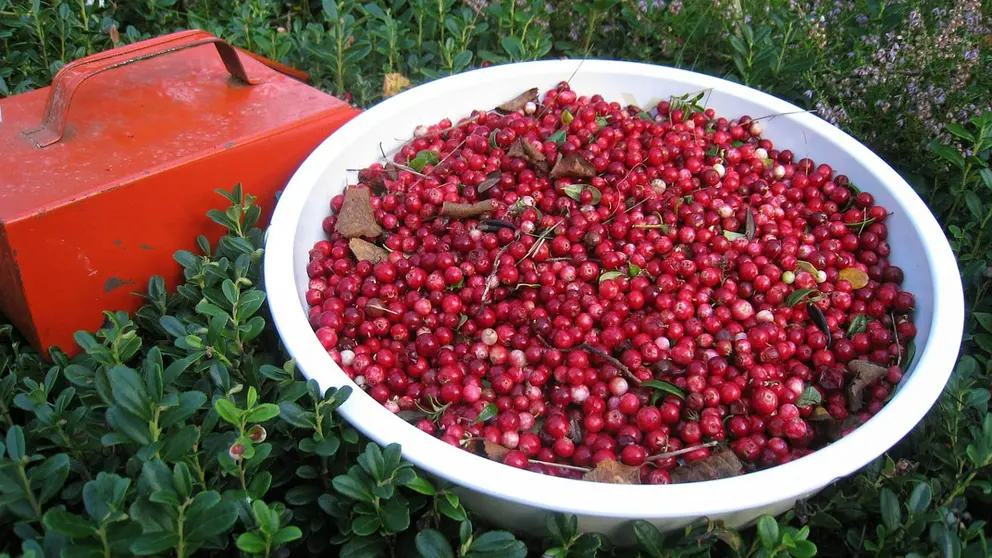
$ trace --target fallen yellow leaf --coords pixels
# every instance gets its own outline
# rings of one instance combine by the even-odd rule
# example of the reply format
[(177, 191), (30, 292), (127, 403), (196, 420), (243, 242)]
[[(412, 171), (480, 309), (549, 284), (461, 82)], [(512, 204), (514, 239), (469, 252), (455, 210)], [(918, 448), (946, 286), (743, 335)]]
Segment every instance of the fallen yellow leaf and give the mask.
[(411, 81), (403, 75), (398, 73), (390, 73), (385, 75), (383, 87), (383, 97), (386, 98), (393, 96), (406, 89), (412, 86)]
[(868, 284), (869, 279), (867, 274), (863, 271), (857, 268), (845, 268), (839, 272), (839, 279), (848, 281), (855, 290), (863, 288)]

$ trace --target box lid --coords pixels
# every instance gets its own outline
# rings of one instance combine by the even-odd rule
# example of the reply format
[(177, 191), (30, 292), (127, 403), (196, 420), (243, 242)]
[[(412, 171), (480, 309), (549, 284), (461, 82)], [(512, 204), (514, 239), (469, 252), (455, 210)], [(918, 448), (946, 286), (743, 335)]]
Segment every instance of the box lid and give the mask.
[[(104, 58), (76, 68), (76, 77), (63, 69), (51, 87), (0, 100), (0, 224), (13, 222), (40, 211), (47, 211), (106, 189), (267, 135), (334, 110), (349, 110), (347, 104), (266, 66), (248, 54), (229, 47), (224, 57), (219, 40), (203, 31), (187, 31), (154, 40), (163, 43), (155, 52), (125, 46), (90, 58)], [(38, 145), (57, 137), (57, 122), (50, 121), (47, 129), (33, 135), (26, 133), (41, 126), (51, 94), (55, 113), (65, 107), (65, 128), (61, 138), (44, 147)], [(252, 85), (231, 74), (246, 74)]]

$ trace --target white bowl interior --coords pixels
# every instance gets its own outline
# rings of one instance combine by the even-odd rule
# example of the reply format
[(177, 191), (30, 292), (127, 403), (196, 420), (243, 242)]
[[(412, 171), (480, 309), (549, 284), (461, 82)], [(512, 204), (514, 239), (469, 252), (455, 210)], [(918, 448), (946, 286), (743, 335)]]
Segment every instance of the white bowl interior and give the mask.
[[(477, 70), (426, 84), (391, 98), (361, 114), (321, 144), (303, 164), (283, 192), (268, 231), (265, 276), (270, 305), (278, 331), (306, 377), (316, 379), (323, 389), (350, 384), (356, 391), (341, 410), (346, 419), (379, 443), (400, 442), (405, 457), (424, 469), (485, 497), (495, 515), (512, 515), (520, 505), (612, 520), (597, 523), (607, 529), (617, 520), (628, 518), (686, 520), (752, 511), (741, 522), (752, 519), (757, 510), (786, 506), (861, 468), (900, 440), (927, 412), (946, 383), (959, 350), (963, 321), (963, 300), (956, 260), (937, 222), (910, 186), (879, 158), (848, 135), (795, 106), (755, 90), (712, 77), (664, 67), (626, 62), (588, 60), (531, 62)], [(379, 144), (388, 151), (410, 138), (415, 127), (449, 117), (455, 122), (475, 109), (490, 108), (536, 85), (542, 92), (571, 77), (571, 86), (580, 95), (602, 94), (607, 100), (649, 108), (670, 96), (707, 90), (706, 105), (727, 118), (792, 113), (763, 120), (764, 134), (776, 147), (829, 164), (891, 211), (888, 223), (892, 262), (905, 270), (904, 288), (916, 294), (917, 356), (896, 396), (878, 415), (849, 436), (813, 454), (782, 466), (730, 479), (691, 484), (658, 486), (620, 486), (561, 479), (513, 469), (444, 444), (396, 417), (355, 386), (321, 348), (308, 324), (304, 296), (307, 284), (308, 250), (325, 236), (320, 224), (329, 211), (329, 200), (357, 177), (351, 170), (380, 160)]]

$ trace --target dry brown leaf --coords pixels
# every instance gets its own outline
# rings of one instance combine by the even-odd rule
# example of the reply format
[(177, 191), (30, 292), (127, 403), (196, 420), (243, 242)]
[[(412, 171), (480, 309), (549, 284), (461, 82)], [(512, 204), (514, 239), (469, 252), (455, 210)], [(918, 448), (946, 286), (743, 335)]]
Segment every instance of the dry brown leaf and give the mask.
[(383, 248), (359, 238), (352, 238), (349, 242), (349, 246), (358, 261), (369, 261), (373, 264), (379, 263), (387, 260), (389, 252)]
[(705, 459), (671, 470), (671, 478), (674, 483), (697, 482), (733, 477), (743, 473), (743, 465), (734, 452), (728, 449), (724, 449), (714, 453)]
[(529, 141), (521, 138), (512, 144), (507, 153), (508, 156), (513, 157), (522, 158), (533, 166), (537, 172), (547, 173), (549, 167), (545, 155)]
[(844, 431), (859, 427), (861, 423), (856, 414), (850, 414), (842, 421), (838, 421), (832, 417), (825, 420), (813, 422), (817, 430), (828, 440), (832, 442), (839, 440), (842, 436)]
[(388, 179), (393, 181), (398, 180), (399, 176), (399, 168), (393, 163), (391, 162), (386, 164), (384, 169), (385, 175)]
[(753, 240), (756, 233), (756, 225), (753, 213), (750, 207), (746, 207), (745, 224), (745, 237), (749, 240)]
[(529, 141), (524, 141), (523, 146), (527, 159), (535, 168), (540, 173), (545, 174), (548, 172), (549, 168), (545, 155)]
[(443, 202), (440, 215), (457, 218), (467, 218), (477, 216), (495, 210), (495, 203), (492, 199), (469, 204), (465, 203), (447, 202)]
[(524, 150), (522, 140), (518, 139), (513, 143), (507, 151), (507, 156), (517, 158), (523, 158), (527, 155)]
[(854, 412), (860, 411), (863, 405), (863, 390), (877, 380), (887, 375), (888, 371), (887, 368), (865, 360), (852, 360), (847, 365), (849, 370), (854, 374), (854, 378), (847, 387), (847, 397), (849, 409)]
[(488, 458), (495, 461), (502, 462), (505, 456), (510, 450), (510, 449), (495, 443), (491, 442), (486, 438), (483, 442), (483, 450)]
[(398, 179), (398, 170), (396, 166), (389, 162), (383, 169), (376, 169), (366, 168), (359, 171), (358, 178), (360, 183), (370, 187), (374, 195), (381, 196), (386, 194), (388, 190), (386, 184), (386, 180), (395, 181)]
[(531, 88), (514, 98), (496, 107), (497, 110), (506, 113), (511, 113), (523, 109), (528, 102), (536, 102), (538, 99), (538, 88)]
[(587, 179), (596, 176), (596, 171), (595, 167), (578, 153), (572, 152), (561, 155), (551, 170), (550, 177), (553, 179), (564, 177)]
[(383, 97), (386, 98), (393, 96), (406, 89), (412, 86), (411, 81), (403, 75), (398, 73), (389, 73), (385, 75), (383, 86)]
[(341, 209), (338, 214), (337, 222), (334, 230), (346, 238), (365, 237), (373, 238), (382, 234), (382, 229), (375, 220), (370, 198), (370, 189), (366, 187), (350, 187), (345, 190), (344, 198)]
[(594, 482), (617, 484), (640, 484), (640, 467), (623, 465), (613, 460), (604, 460), (597, 464), (595, 468), (583, 475), (583, 480)]
[(868, 284), (869, 278), (865, 272), (857, 268), (845, 268), (839, 272), (838, 277), (839, 280), (847, 280), (855, 290), (863, 288)]
[(495, 185), (500, 181), (502, 176), (501, 172), (497, 171), (493, 171), (488, 175), (486, 179), (477, 186), (477, 192), (482, 193), (487, 191)]

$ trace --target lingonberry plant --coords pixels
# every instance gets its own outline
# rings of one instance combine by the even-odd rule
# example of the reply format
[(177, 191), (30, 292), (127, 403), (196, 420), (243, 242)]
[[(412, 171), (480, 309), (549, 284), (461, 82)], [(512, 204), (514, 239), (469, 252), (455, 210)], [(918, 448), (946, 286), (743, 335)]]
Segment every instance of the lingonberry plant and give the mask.
[(949, 555), (986, 556), (985, 523), (975, 518), (990, 487), (987, 472), (992, 460), (992, 420), (987, 411), (989, 394), (976, 358), (965, 357), (938, 411), (914, 435), (937, 450), (915, 455), (900, 447), (855, 477), (842, 481), (778, 519), (762, 518), (756, 530), (740, 533), (705, 519), (679, 533), (663, 535), (647, 522), (632, 522), (637, 547), (618, 550), (600, 535), (579, 532), (573, 516), (548, 515), (549, 540), (524, 539), (479, 524), (463, 507), (453, 487), (433, 484), (400, 458), (400, 447), (370, 444), (334, 413), (351, 390), (320, 392), (315, 383), (303, 380), (265, 323), (264, 293), (258, 288), (261, 232), (252, 225), (254, 201), (237, 188), (226, 194), (232, 209), (210, 213), (229, 232), (215, 245), (200, 237), (198, 253), (178, 251), (176, 258), (187, 278), (174, 295), (165, 291), (161, 278), (152, 278), (144, 295), (148, 302), (133, 318), (110, 312), (103, 330), (76, 336), (85, 353), (72, 359), (54, 348), (47, 363), (24, 345), (8, 325), (0, 328), (0, 420), (5, 425), (0, 447), (0, 538), (5, 556), (43, 556), (222, 555), (269, 556), (338, 554), (342, 556), (576, 556), (811, 556), (822, 547), (828, 556), (863, 551), (876, 555), (924, 555), (941, 548)]
[[(132, 317), (109, 315), (106, 329), (79, 337), (88, 355), (69, 361), (58, 351), (45, 363), (7, 326), (0, 327), (0, 552), (13, 556), (102, 555), (135, 555), (130, 546), (140, 536), (144, 545), (175, 543), (158, 554), (177, 555), (179, 512), (220, 522), (181, 532), (182, 551), (205, 555), (244, 555), (291, 555), (552, 556), (809, 556), (808, 539), (823, 556), (989, 556), (984, 518), (992, 517), (992, 426), (988, 417), (992, 323), (989, 171), (992, 109), (988, 9), (978, 1), (924, 0), (910, 2), (798, 0), (623, 1), (385, 0), (362, 4), (353, 0), (242, 0), (0, 1), (0, 97), (46, 86), (60, 66), (80, 56), (183, 28), (202, 27), (240, 46), (308, 71), (315, 86), (366, 107), (408, 85), (481, 65), (541, 57), (591, 57), (650, 61), (736, 79), (798, 103), (864, 141), (911, 181), (942, 223), (958, 256), (969, 308), (961, 359), (938, 405), (907, 439), (865, 470), (830, 487), (772, 524), (767, 520), (740, 534), (706, 522), (664, 537), (643, 522), (632, 525), (639, 547), (617, 551), (606, 540), (571, 528), (568, 517), (549, 517), (554, 538), (540, 541), (492, 530), (467, 514), (451, 489), (416, 481), (393, 488), (407, 503), (396, 507), (388, 497), (338, 492), (349, 483), (333, 479), (347, 473), (373, 491), (368, 470), (349, 472), (358, 455), (376, 465), (372, 450), (332, 412), (345, 395), (312, 392), (280, 349), (275, 332), (265, 326), (265, 306), (209, 333), (212, 316), (196, 308), (224, 274), (247, 300), (261, 296), (257, 272), (259, 236), (242, 241), (237, 233), (176, 256), (188, 273), (177, 297), (155, 279), (147, 286), (147, 305)], [(165, 370), (191, 355), (197, 355), (175, 383), (144, 389), (164, 406), (154, 430), (150, 419), (135, 424), (104, 381), (119, 359), (142, 379), (154, 376), (156, 346)], [(256, 405), (277, 404), (280, 415), (260, 424), (244, 421), (246, 459), (228, 461), (231, 448), (241, 435), (249, 385), (257, 389)], [(102, 444), (134, 434), (142, 438), (158, 431), (160, 464), (145, 466), (153, 449), (138, 441)], [(160, 416), (200, 398), (193, 391), (208, 397), (191, 415), (167, 427)], [(242, 469), (252, 497), (238, 502), (238, 516), (228, 528), (211, 537), (230, 517), (228, 499), (240, 497)], [(247, 275), (236, 273), (232, 241), (252, 253)], [(237, 413), (236, 425), (218, 417), (214, 401), (229, 398)], [(148, 524), (149, 490), (162, 492), (153, 508), (159, 522)], [(402, 521), (393, 510), (409, 506), (409, 526), (393, 534)], [(221, 287), (211, 305), (234, 312)], [(444, 403), (424, 407), (432, 416)], [(194, 479), (186, 494), (185, 471)]]
[[(347, 374), (382, 404), (450, 444), (480, 451), (511, 466), (562, 477), (659, 484), (702, 480), (785, 463), (849, 432), (883, 407), (913, 357), (913, 294), (899, 289), (905, 272), (890, 263), (886, 209), (827, 164), (814, 162), (762, 137), (762, 122), (743, 115), (729, 120), (700, 105), (701, 95), (676, 97), (645, 110), (579, 94), (564, 82), (541, 96), (535, 88), (491, 110), (479, 110), (459, 121), (420, 126), (389, 160), (360, 170), (357, 184), (334, 198), (323, 226), (328, 235), (310, 252), (308, 305), (316, 337)], [(617, 463), (637, 469), (629, 475), (603, 475), (602, 468), (617, 469)]]

